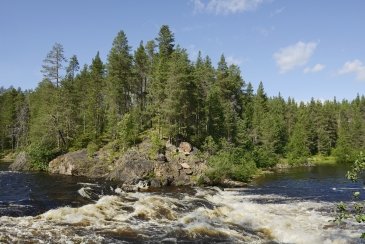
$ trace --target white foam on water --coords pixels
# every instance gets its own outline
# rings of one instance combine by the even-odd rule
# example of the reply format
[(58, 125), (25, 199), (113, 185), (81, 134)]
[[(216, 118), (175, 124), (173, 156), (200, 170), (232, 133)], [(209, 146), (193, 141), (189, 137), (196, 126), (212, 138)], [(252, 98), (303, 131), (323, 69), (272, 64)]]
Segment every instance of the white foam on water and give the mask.
[[(323, 211), (323, 209), (331, 209), (335, 206), (329, 203), (308, 201), (297, 201), (273, 195), (247, 195), (243, 192), (237, 191), (222, 191), (217, 188), (204, 189), (196, 187), (196, 194), (187, 194), (181, 198), (163, 194), (141, 193), (121, 193), (117, 196), (104, 196), (94, 203), (77, 208), (65, 207), (51, 210), (35, 217), (0, 217), (0, 243), (5, 242), (39, 241), (49, 242), (68, 243), (66, 241), (86, 243), (100, 243), (116, 235), (122, 238), (127, 235), (137, 241), (149, 240), (154, 237), (158, 242), (170, 238), (178, 239), (182, 237), (191, 240), (223, 240), (235, 243), (260, 243), (272, 240), (281, 243), (327, 243), (360, 243), (359, 237), (361, 225), (336, 226), (330, 222), (334, 217), (330, 211)], [(264, 202), (268, 199), (278, 199), (280, 203)], [(262, 199), (259, 203), (253, 199)]]

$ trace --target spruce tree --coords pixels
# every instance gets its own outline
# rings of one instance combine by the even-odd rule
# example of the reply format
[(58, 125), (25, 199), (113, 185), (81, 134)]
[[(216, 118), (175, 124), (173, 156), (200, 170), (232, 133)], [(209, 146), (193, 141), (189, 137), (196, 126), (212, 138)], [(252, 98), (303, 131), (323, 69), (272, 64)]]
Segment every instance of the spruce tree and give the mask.
[(116, 124), (123, 114), (127, 113), (131, 107), (132, 97), (132, 57), (130, 53), (130, 47), (128, 43), (127, 37), (123, 31), (120, 31), (115, 38), (108, 56), (107, 73), (108, 73), (107, 82), (106, 93), (108, 108), (108, 126), (109, 132), (112, 137), (116, 137)]

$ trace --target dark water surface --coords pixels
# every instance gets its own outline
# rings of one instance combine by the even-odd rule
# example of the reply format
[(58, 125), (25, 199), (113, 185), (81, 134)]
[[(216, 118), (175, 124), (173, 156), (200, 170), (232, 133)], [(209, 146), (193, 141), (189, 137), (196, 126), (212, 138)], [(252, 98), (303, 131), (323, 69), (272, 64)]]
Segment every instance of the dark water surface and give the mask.
[(362, 181), (356, 182), (352, 182), (345, 178), (347, 172), (350, 168), (350, 165), (346, 164), (327, 164), (311, 167), (301, 167), (277, 170), (275, 173), (270, 173), (262, 176), (255, 180), (250, 188), (244, 192), (263, 195), (268, 194), (275, 194), (288, 197), (292, 200), (297, 199), (318, 201), (337, 202), (343, 201), (345, 202), (352, 201), (353, 192), (357, 191), (361, 192), (361, 199), (365, 199), (365, 188)]
[(16, 172), (8, 171), (9, 162), (0, 162), (0, 216), (4, 215), (11, 216), (22, 216), (29, 215), (34, 216), (51, 209), (63, 206), (79, 207), (92, 202), (92, 200), (81, 196), (78, 191), (82, 186), (90, 184), (94, 186), (94, 192), (97, 192), (101, 195), (108, 194), (110, 191), (108, 184), (99, 184), (98, 181), (82, 177), (73, 177), (58, 175), (50, 175), (46, 173), (28, 172)]

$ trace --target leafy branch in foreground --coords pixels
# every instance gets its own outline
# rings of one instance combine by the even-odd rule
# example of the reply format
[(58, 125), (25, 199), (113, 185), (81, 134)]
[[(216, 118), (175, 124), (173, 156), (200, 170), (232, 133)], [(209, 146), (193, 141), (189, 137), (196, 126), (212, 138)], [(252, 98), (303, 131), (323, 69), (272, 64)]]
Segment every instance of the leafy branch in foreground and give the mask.
[[(342, 202), (337, 205), (337, 215), (334, 222), (341, 223), (346, 219), (353, 219), (360, 223), (365, 223), (365, 201), (360, 201), (351, 206), (349, 206)], [(350, 171), (348, 171), (346, 177), (350, 180), (354, 182), (358, 181), (359, 177), (365, 170), (365, 155), (361, 152), (358, 156), (352, 167)], [(353, 193), (354, 200), (359, 201), (360, 197), (360, 193), (361, 192), (357, 191)], [(365, 232), (361, 233), (361, 238), (365, 239)]]

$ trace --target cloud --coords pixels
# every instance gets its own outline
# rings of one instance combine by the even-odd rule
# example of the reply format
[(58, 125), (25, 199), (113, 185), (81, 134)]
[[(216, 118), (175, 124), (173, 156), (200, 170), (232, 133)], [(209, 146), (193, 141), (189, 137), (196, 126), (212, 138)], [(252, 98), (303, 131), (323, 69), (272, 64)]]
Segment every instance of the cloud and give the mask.
[(225, 14), (223, 15), (239, 13), (256, 9), (264, 0), (208, 0), (205, 4), (205, 1), (201, 0), (192, 0), (194, 7), (194, 12), (203, 12), (219, 14)]
[(273, 58), (275, 59), (276, 63), (280, 70), (280, 73), (285, 73), (297, 67), (303, 66), (306, 64), (313, 54), (318, 44), (318, 43), (314, 42), (310, 42), (306, 43), (302, 42), (298, 42), (295, 44), (281, 49), (275, 53), (274, 52)]
[(314, 73), (322, 71), (325, 67), (325, 65), (321, 64), (317, 64), (312, 67), (307, 67), (302, 71), (305, 73)]
[(280, 15), (285, 9), (285, 7), (280, 7), (282, 8), (277, 9), (272, 12), (271, 11), (270, 17), (275, 17), (273, 16)]
[(243, 59), (236, 58), (232, 56), (228, 56), (227, 58), (226, 56), (226, 61), (228, 65), (233, 65), (231, 64), (236, 65), (238, 66), (241, 65), (243, 61), (241, 60)]
[(339, 75), (349, 74), (352, 73), (356, 74), (356, 79), (359, 80), (365, 80), (365, 66), (360, 60), (356, 59), (355, 60), (349, 61), (346, 62), (343, 66), (338, 72)]

